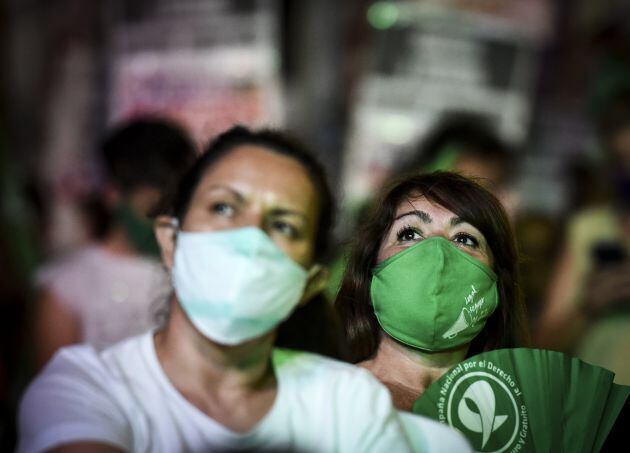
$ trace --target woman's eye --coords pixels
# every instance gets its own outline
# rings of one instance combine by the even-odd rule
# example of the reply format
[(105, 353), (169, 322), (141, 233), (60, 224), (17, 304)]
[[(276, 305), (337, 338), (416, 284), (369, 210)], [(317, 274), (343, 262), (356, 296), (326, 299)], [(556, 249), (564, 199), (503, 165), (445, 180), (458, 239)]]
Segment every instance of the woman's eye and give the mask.
[(416, 229), (409, 227), (405, 227), (397, 233), (397, 239), (399, 242), (414, 241), (420, 240), (422, 237), (420, 233)]
[(227, 203), (221, 202), (217, 202), (219, 203), (214, 203), (211, 207), (211, 211), (219, 215), (229, 217), (233, 216), (235, 212), (235, 208), (231, 205)]
[(275, 231), (287, 236), (291, 238), (297, 238), (299, 234), (298, 229), (294, 226), (284, 221), (277, 220), (272, 222), (272, 229)]
[(472, 236), (468, 234), (460, 233), (454, 237), (453, 241), (459, 245), (460, 245), (473, 248), (478, 248), (479, 244), (478, 240)]

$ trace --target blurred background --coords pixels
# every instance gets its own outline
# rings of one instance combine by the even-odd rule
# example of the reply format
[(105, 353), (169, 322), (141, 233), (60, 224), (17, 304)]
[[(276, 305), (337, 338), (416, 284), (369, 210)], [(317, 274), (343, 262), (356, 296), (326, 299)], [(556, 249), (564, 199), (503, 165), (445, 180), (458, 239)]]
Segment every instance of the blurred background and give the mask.
[[(411, 168), (454, 169), (482, 178), (504, 203), (515, 225), (522, 254), (522, 288), (529, 310), (535, 344), (578, 353), (588, 329), (614, 312), (616, 333), (629, 334), (628, 324), (618, 324), (625, 302), (602, 302), (591, 310), (578, 310), (585, 290), (580, 285), (604, 265), (625, 264), (628, 246), (629, 153), (630, 104), (619, 102), (630, 90), (630, 0), (429, 0), (385, 1), (195, 0), (4, 0), (1, 4), (0, 149), (1, 212), (0, 227), (0, 446), (10, 452), (15, 438), (14, 416), (20, 393), (34, 373), (31, 328), (36, 292), (34, 276), (43, 263), (68, 253), (92, 240), (84, 202), (104, 184), (103, 162), (96, 150), (107, 128), (124, 120), (148, 114), (167, 117), (187, 130), (199, 147), (234, 123), (286, 128), (315, 150), (327, 168), (341, 205), (335, 239), (342, 244), (350, 238), (366, 202), (394, 173)], [(611, 348), (611, 337), (599, 338), (599, 351)], [(343, 267), (343, 257), (330, 257), (337, 270)], [(630, 294), (630, 281), (619, 283)], [(596, 207), (609, 210), (592, 215)]]

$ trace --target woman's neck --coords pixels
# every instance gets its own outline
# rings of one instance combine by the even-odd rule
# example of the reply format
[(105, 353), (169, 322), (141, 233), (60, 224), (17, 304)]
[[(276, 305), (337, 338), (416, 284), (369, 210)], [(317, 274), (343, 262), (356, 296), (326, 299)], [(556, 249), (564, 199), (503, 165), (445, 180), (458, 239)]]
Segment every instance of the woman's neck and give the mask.
[(233, 346), (218, 344), (210, 341), (194, 328), (175, 299), (174, 299), (171, 303), (171, 312), (166, 328), (156, 334), (155, 339), (156, 350), (160, 361), (165, 368), (172, 368), (176, 373), (188, 376), (192, 379), (197, 378), (201, 382), (210, 384), (214, 387), (217, 382), (225, 385), (244, 388), (256, 388), (265, 380), (268, 375), (273, 373), (270, 363), (275, 335), (271, 334), (256, 340)]
[(235, 346), (220, 345), (210, 341), (194, 328), (174, 298), (171, 302), (171, 311), (166, 328), (155, 335), (154, 341), (158, 359), (166, 375), (178, 391), (194, 405), (211, 417), (228, 427), (237, 431), (246, 431), (268, 412), (276, 396), (277, 384), (271, 361), (275, 333), (271, 333), (263, 337)]
[(465, 359), (469, 345), (464, 346), (446, 351), (436, 352), (430, 352), (422, 351), (409, 347), (397, 342), (386, 334), (382, 334), (381, 342), (374, 358), (358, 364), (367, 369), (385, 385), (389, 388), (396, 407), (403, 410), (410, 410), (416, 399), (435, 381), (453, 366)]

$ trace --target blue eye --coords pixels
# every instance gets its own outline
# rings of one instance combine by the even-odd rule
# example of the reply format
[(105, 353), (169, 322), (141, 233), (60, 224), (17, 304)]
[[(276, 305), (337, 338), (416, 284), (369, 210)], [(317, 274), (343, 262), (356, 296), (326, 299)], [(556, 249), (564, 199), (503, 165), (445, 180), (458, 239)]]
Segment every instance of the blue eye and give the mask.
[(399, 242), (417, 241), (422, 239), (421, 233), (414, 228), (407, 226), (399, 230), (396, 237)]
[(479, 241), (471, 235), (466, 233), (459, 233), (452, 239), (458, 245), (473, 248), (477, 248), (479, 245)]
[(232, 205), (223, 202), (213, 203), (210, 209), (212, 212), (222, 216), (228, 217), (232, 217), (235, 213), (235, 209)]

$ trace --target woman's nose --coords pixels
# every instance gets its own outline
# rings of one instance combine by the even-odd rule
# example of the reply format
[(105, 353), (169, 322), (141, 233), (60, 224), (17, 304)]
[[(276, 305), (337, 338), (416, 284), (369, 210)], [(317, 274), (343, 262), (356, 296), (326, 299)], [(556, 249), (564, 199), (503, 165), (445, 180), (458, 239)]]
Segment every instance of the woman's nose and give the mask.
[(445, 231), (439, 230), (441, 231), (436, 231), (428, 232), (425, 234), (425, 238), (437, 237), (441, 237), (448, 240), (449, 238), (448, 233)]
[(246, 215), (242, 216), (240, 220), (240, 227), (252, 226), (260, 229), (266, 232), (266, 226), (265, 217), (263, 212), (259, 210), (253, 210), (246, 213)]

